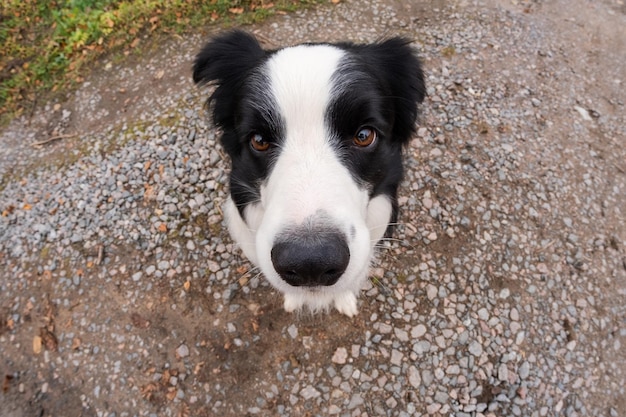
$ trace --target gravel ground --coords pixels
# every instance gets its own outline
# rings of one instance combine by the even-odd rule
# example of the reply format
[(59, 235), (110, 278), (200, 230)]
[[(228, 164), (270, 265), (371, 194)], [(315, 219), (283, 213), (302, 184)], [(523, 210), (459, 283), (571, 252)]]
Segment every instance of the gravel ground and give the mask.
[[(190, 62), (208, 34), (167, 42), (145, 58), (134, 58), (123, 64), (106, 62), (67, 102), (51, 103), (2, 131), (0, 163), (0, 378), (0, 416), (456, 416), (626, 416), (626, 152), (625, 148), (626, 10), (623, 0), (487, 1), (381, 1), (348, 1), (279, 17), (251, 29), (271, 45), (323, 40), (369, 41), (398, 33), (412, 37), (426, 65), (428, 92), (418, 132), (407, 151), (407, 175), (401, 191), (402, 215), (395, 239), (384, 243), (369, 287), (361, 294), (359, 315), (352, 320), (335, 313), (311, 317), (283, 313), (280, 298), (239, 253), (224, 228), (220, 207), (226, 196), (226, 161), (201, 106), (208, 91), (198, 91), (190, 82)], [(31, 144), (58, 137), (38, 147)]]

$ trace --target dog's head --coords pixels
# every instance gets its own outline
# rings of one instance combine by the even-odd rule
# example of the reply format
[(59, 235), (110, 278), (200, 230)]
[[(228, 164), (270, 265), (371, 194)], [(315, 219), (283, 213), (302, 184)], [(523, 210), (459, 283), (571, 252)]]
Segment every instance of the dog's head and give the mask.
[(243, 32), (233, 31), (215, 38), (205, 46), (196, 58), (193, 75), (195, 83), (215, 83), (216, 89), (208, 101), (214, 121), (223, 131), (221, 142), (231, 159), (230, 198), (225, 209), (230, 232), (251, 261), (259, 266), (269, 282), (285, 294), (285, 308), (290, 311), (305, 305), (315, 309), (333, 304), (342, 312), (351, 316), (356, 313), (356, 296), (366, 278), (374, 247), (396, 217), (396, 192), (402, 176), (401, 150), (413, 131), (419, 102), (425, 97), (424, 81), (420, 64), (405, 39), (395, 38), (376, 44), (305, 44), (272, 51), (264, 51), (254, 37)]

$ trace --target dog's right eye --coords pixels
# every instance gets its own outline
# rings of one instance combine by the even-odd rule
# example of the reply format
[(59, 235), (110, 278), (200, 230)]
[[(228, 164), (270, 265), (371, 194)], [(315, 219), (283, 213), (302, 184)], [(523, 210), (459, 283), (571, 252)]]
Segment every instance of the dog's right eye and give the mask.
[(268, 150), (270, 146), (270, 143), (264, 139), (262, 135), (256, 133), (252, 135), (251, 134), (250, 141), (251, 147), (255, 150), (259, 152), (263, 152)]

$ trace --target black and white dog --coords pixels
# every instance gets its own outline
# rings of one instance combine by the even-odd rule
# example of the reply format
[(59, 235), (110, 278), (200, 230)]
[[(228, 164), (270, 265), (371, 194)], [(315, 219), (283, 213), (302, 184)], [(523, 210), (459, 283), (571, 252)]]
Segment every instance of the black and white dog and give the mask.
[(213, 83), (217, 87), (208, 101), (215, 124), (222, 129), (221, 143), (231, 159), (230, 196), (224, 210), (230, 233), (248, 258), (259, 267), (270, 283), (284, 294), (284, 309), (289, 312), (305, 307), (313, 311), (324, 310), (333, 305), (341, 313), (351, 317), (357, 313), (357, 296), (367, 278), (376, 245), (391, 228), (397, 217), (397, 189), (402, 177), (402, 151), (414, 130), (419, 104), (426, 94), (421, 64), (404, 38), (395, 38), (374, 44), (306, 44), (269, 51), (262, 48), (253, 36), (241, 31), (232, 31), (214, 38), (197, 55), (193, 70), (193, 80), (199, 84)]

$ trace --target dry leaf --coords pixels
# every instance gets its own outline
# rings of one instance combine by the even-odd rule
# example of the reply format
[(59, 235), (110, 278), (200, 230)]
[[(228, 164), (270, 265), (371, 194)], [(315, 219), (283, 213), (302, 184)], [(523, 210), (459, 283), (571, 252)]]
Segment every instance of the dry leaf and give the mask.
[(158, 231), (163, 233), (167, 232), (167, 227), (165, 223), (161, 223), (158, 228)]
[(205, 365), (205, 363), (204, 361), (196, 364), (193, 371), (194, 375), (196, 375), (200, 372), (201, 368)]
[(151, 185), (147, 184), (144, 185), (145, 189), (144, 194), (144, 199), (149, 200), (153, 199), (155, 196), (154, 189)]
[(144, 399), (148, 400), (152, 399), (153, 395), (154, 392), (158, 390), (158, 389), (157, 385), (153, 383), (150, 383), (140, 388), (141, 394)]
[(163, 78), (165, 71), (163, 70), (159, 70), (155, 75), (155, 79), (160, 80), (162, 78)]
[(185, 403), (183, 403), (181, 407), (181, 409), (178, 415), (178, 417), (189, 417), (190, 415), (189, 406)]
[(25, 205), (24, 203), (23, 209), (26, 210), (30, 210), (32, 209), (32, 205), (31, 205), (27, 203)]
[(185, 291), (189, 291), (190, 286), (190, 282), (188, 279), (184, 284), (183, 286), (185, 290)]
[(242, 14), (244, 11), (245, 10), (241, 7), (236, 7), (234, 8), (230, 8), (229, 11), (230, 13), (237, 14)]
[(134, 326), (140, 328), (145, 328), (149, 327), (150, 323), (149, 321), (144, 318), (139, 314), (135, 312), (131, 314), (131, 321)]
[(40, 336), (41, 342), (46, 349), (50, 351), (57, 351), (58, 346), (58, 342), (56, 336), (46, 328), (42, 327), (40, 330)]
[(171, 370), (167, 369), (162, 373), (161, 379), (161, 383), (165, 385), (168, 384), (171, 376), (170, 371)]
[(5, 393), (9, 390), (10, 384), (14, 377), (11, 375), (5, 374), (5, 375), (2, 387), (3, 392), (5, 392)]
[(176, 397), (177, 393), (177, 391), (175, 387), (169, 387), (167, 392), (166, 397), (169, 401), (173, 401)]
[(79, 349), (81, 345), (81, 341), (79, 338), (75, 337), (72, 342), (71, 349), (73, 350), (77, 350)]
[(135, 38), (130, 44), (130, 47), (133, 48), (134, 48), (139, 44), (140, 40), (139, 38)]

